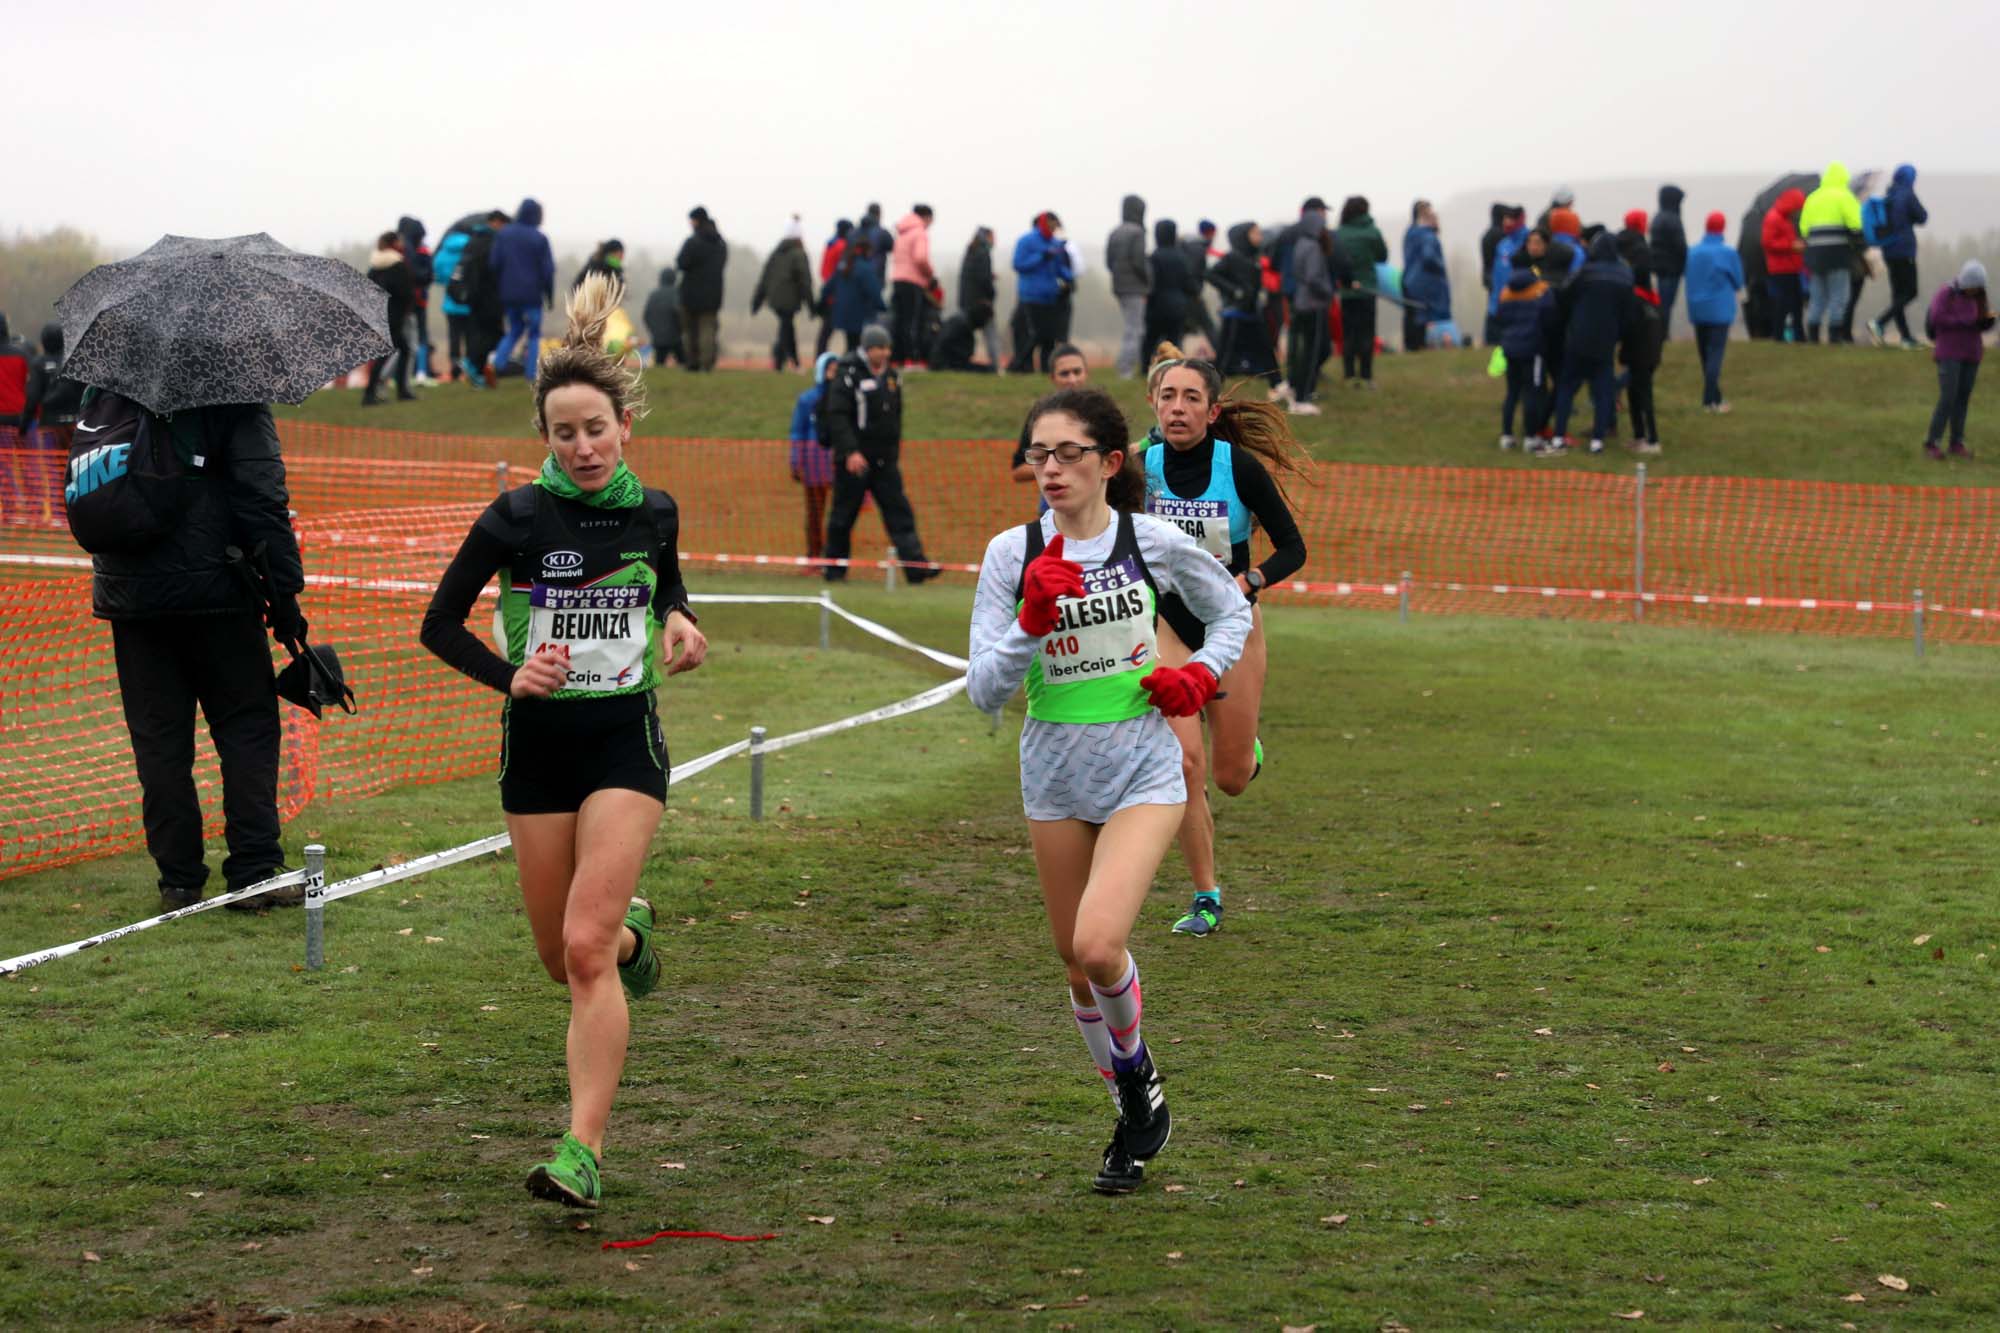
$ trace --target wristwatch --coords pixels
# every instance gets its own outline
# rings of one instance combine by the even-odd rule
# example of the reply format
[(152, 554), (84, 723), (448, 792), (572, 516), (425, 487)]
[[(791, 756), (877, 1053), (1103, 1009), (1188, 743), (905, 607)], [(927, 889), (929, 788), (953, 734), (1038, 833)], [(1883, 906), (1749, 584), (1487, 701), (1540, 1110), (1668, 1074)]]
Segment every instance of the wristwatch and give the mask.
[(1250, 600), (1254, 601), (1259, 593), (1266, 587), (1267, 581), (1260, 568), (1253, 567), (1246, 572), (1244, 578), (1250, 589)]

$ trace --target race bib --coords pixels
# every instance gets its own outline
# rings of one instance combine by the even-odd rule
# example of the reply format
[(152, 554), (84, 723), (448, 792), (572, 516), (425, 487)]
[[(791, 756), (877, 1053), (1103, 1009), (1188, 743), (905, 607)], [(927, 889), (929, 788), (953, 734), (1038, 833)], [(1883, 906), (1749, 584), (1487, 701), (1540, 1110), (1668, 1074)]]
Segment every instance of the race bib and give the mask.
[(1226, 565), (1230, 557), (1232, 545), (1230, 538), (1230, 507), (1226, 500), (1186, 500), (1171, 496), (1155, 495), (1147, 499), (1147, 512), (1183, 530), (1204, 550)]
[(1130, 558), (1083, 575), (1085, 591), (1082, 597), (1060, 599), (1057, 603), (1059, 618), (1056, 628), (1041, 643), (1041, 665), (1044, 682), (1055, 685), (1102, 679), (1135, 670), (1148, 669), (1154, 664), (1156, 637), (1152, 591), (1138, 571), (1136, 562)]
[(564, 657), (569, 671), (563, 689), (579, 691), (612, 691), (629, 686), (641, 679), (650, 647), (647, 608), (652, 589), (645, 585), (558, 587), (535, 581), (530, 588), (528, 655), (551, 650)]

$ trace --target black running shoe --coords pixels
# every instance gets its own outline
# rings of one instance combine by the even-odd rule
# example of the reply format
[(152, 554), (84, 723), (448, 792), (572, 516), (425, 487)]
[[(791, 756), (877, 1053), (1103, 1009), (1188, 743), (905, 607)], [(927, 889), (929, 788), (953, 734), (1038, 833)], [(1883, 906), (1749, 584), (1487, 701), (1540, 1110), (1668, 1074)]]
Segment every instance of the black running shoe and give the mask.
[(1144, 1164), (1130, 1155), (1125, 1149), (1125, 1128), (1122, 1119), (1116, 1126), (1111, 1141), (1104, 1151), (1102, 1166), (1094, 1178), (1092, 1187), (1099, 1193), (1110, 1195), (1133, 1194), (1144, 1182)]
[(1134, 1068), (1118, 1070), (1114, 1075), (1121, 1111), (1121, 1135), (1124, 1148), (1134, 1158), (1142, 1162), (1150, 1160), (1166, 1146), (1171, 1133), (1171, 1119), (1162, 1088), (1160, 1078), (1148, 1051)]

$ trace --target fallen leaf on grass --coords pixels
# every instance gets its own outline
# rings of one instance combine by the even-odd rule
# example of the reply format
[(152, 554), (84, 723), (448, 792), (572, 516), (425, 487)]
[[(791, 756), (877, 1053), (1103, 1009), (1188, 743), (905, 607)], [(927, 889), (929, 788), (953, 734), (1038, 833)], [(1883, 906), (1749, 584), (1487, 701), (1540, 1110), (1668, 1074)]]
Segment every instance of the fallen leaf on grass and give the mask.
[(1320, 1218), (1321, 1223), (1337, 1227), (1342, 1226), (1349, 1220), (1349, 1215), (1344, 1213), (1338, 1213)]
[(1184, 1256), (1182, 1251), (1172, 1251), (1167, 1253), (1166, 1258), (1170, 1261), (1176, 1261), (1181, 1260)]
[(684, 1162), (668, 1161), (663, 1161), (658, 1164), (661, 1169), (672, 1170), (685, 1170), (686, 1166)]
[(1643, 1320), (1645, 1312), (1641, 1309), (1636, 1309), (1628, 1312), (1612, 1312), (1612, 1317), (1616, 1319), (1631, 1321)]
[(434, 1271), (434, 1268), (430, 1266), (421, 1266), (410, 1269), (411, 1274), (420, 1277), (430, 1276)]
[(1876, 1280), (1883, 1287), (1900, 1292), (1908, 1292), (1910, 1284), (1906, 1279), (1892, 1274), (1881, 1274)]
[(423, 937), (423, 942), (427, 944), (432, 944), (445, 942), (444, 937), (432, 936), (427, 935)]
[(805, 1220), (822, 1225), (831, 1225), (836, 1221), (835, 1216), (831, 1215), (807, 1215)]
[(1705, 1177), (1694, 1178), (1691, 1183), (1698, 1185), (1703, 1185), (1713, 1182), (1713, 1177)]
[(1073, 1300), (1065, 1302), (1043, 1303), (1034, 1303), (1023, 1306), (1024, 1310), (1035, 1312), (1054, 1309), (1068, 1309), (1081, 1308), (1088, 1304), (1089, 1299), (1087, 1295), (1081, 1294)]
[(641, 1271), (641, 1266), (636, 1262), (628, 1261), (624, 1263), (624, 1270), (631, 1273), (636, 1273)]
[(1865, 1303), (1867, 1298), (1863, 1293), (1856, 1291), (1844, 1295), (1841, 1300), (1848, 1303)]
[(1913, 938), (1911, 942), (1913, 946), (1921, 946), (1929, 942), (1932, 937), (1931, 934), (1920, 934)]
[(1684, 1053), (1690, 1053), (1688, 1054), (1698, 1053), (1698, 1049), (1692, 1046), (1684, 1045), (1679, 1048)]
[(1832, 952), (1831, 947), (1822, 944), (1815, 946), (1815, 952), (1822, 954), (1827, 954)]
[(1586, 1083), (1585, 1088), (1592, 1090), (1601, 1090), (1600, 1085), (1593, 1083)]
[(1239, 1178), (1232, 1182), (1233, 1187), (1240, 1189), (1245, 1187), (1245, 1180)]
[(249, 1241), (239, 1247), (239, 1252), (252, 1252), (260, 1250), (263, 1246), (263, 1242)]
[(1169, 1184), (1164, 1187), (1164, 1192), (1169, 1193), (1178, 1193), (1185, 1192), (1185, 1185), (1179, 1184)]
[(1543, 1036), (1551, 1036), (1555, 1035), (1552, 1028), (1542, 1027), (1534, 1030), (1534, 1035)]
[(90, 1251), (85, 1251), (82, 1256), (83, 1261), (92, 1263), (101, 1262), (101, 1258), (96, 1252)]
[(400, 929), (395, 933), (399, 936), (411, 936), (414, 932), (414, 928), (408, 927)]
[(1948, 1210), (1948, 1205), (1939, 1201), (1932, 1201), (1931, 1206), (1935, 1209), (1944, 1210)]
[(469, 1137), (473, 1140), (490, 1140), (492, 1136), (487, 1134), (473, 1133)]
[(1428, 1109), (1427, 1105), (1422, 1103), (1410, 1103), (1407, 1108), (1410, 1112), (1422, 1112)]
[(498, 1012), (498, 1006), (490, 1004), (480, 1006), (480, 1012)]
[(1316, 1325), (1295, 1326), (1291, 1325), (1281, 1325), (1281, 1333), (1316, 1333)]
[(187, 1196), (193, 1199), (199, 1199), (205, 1196), (203, 1191), (193, 1191), (188, 1193)]
[(1675, 1066), (1669, 1061), (1661, 1061), (1657, 1067), (1657, 1072), (1666, 1073), (1671, 1073), (1676, 1072)]
[(573, 1223), (572, 1229), (580, 1232), (592, 1230), (592, 1224), (586, 1220), (579, 1220)]

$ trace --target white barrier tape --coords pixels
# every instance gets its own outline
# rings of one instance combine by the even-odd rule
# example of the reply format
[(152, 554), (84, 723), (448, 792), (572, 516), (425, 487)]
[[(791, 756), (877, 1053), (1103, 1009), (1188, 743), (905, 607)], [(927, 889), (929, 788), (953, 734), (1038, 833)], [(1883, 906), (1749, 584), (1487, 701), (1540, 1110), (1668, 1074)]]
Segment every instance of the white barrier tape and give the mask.
[(767, 739), (757, 748), (764, 753), (786, 748), (865, 725), (902, 716), (935, 706), (965, 689), (968, 682), (963, 676), (901, 701), (869, 712), (780, 737)]
[(327, 886), (318, 897), (321, 905), (375, 888), (503, 850), (511, 846), (511, 836), (505, 832), (453, 848), (417, 857), (393, 866), (386, 866)]
[(50, 961), (54, 961), (165, 923), (255, 897), (271, 890), (305, 884), (305, 870), (287, 872), (264, 881), (78, 941), (0, 961), (0, 976), (7, 976)]
[(682, 764), (672, 764), (670, 770), (669, 787), (677, 784), (750, 749), (750, 743), (746, 738)]
[(863, 631), (892, 644), (910, 649), (939, 664), (961, 672), (969, 669), (969, 660), (915, 642), (885, 626), (854, 613), (828, 598), (821, 603), (826, 608)]

